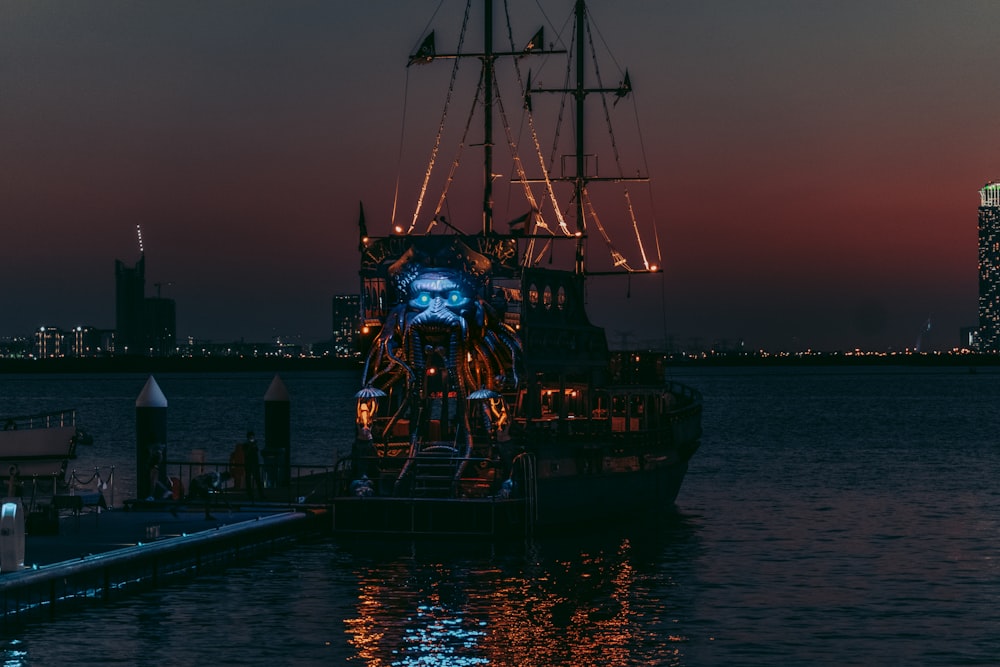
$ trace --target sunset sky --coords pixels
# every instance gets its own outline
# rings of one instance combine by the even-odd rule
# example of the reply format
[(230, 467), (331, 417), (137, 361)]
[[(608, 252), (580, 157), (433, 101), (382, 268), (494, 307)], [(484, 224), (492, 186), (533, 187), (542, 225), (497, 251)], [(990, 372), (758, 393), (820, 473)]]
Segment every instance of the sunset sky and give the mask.
[[(406, 62), (429, 28), (437, 29), (438, 51), (453, 50), (464, 3), (434, 0), (163, 0), (136, 2), (105, 0), (0, 0), (0, 336), (27, 334), (41, 325), (114, 327), (114, 259), (137, 260), (136, 224), (144, 231), (148, 294), (176, 299), (179, 338), (266, 340), (278, 335), (311, 343), (329, 337), (331, 295), (357, 291), (357, 203), (363, 200), (371, 233), (387, 233), (401, 157), (409, 170), (401, 176), (399, 208), (410, 212), (444, 100), (450, 64), (406, 69)], [(677, 345), (743, 340), (752, 349), (912, 348), (929, 317), (932, 348), (949, 349), (958, 343), (959, 328), (977, 324), (977, 189), (1000, 174), (999, 1), (590, 0), (591, 15), (616, 64), (628, 69), (636, 94), (614, 112), (640, 121), (665, 272), (661, 277), (616, 278), (590, 288), (591, 312), (613, 343), (660, 342), (669, 334)], [(547, 40), (555, 40), (573, 9), (571, 0), (543, 0)], [(543, 21), (536, 2), (513, 0), (529, 16), (515, 25), (515, 43), (525, 43)], [(424, 136), (400, 143), (405, 108), (408, 131), (423, 127)], [(456, 93), (456, 117), (464, 117), (469, 101)], [(608, 68), (604, 83), (617, 83), (619, 72)], [(640, 154), (630, 138), (621, 149)]]

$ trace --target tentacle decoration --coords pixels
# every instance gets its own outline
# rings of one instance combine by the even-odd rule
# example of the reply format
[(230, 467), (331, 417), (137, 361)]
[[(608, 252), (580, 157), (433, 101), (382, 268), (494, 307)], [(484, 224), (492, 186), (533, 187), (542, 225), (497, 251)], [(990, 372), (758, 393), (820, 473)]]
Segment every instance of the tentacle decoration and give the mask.
[[(440, 400), (443, 421), (454, 426), (454, 446), (458, 455), (454, 476), (456, 482), (461, 478), (473, 451), (473, 423), (483, 422), (489, 432), (492, 427), (491, 411), (481, 404), (471, 405), (468, 396), (482, 387), (497, 392), (518, 384), (521, 344), (517, 334), (492, 305), (491, 261), (457, 240), (443, 244), (439, 239), (433, 247), (416, 243), (387, 269), (398, 302), (390, 311), (364, 363), (363, 383), (384, 390), (389, 397), (382, 408), (381, 441), (386, 444), (399, 421), (410, 416), (409, 456), (397, 478), (397, 484), (405, 480), (430, 433), (431, 405)], [(454, 408), (454, 418), (449, 420), (450, 409)]]

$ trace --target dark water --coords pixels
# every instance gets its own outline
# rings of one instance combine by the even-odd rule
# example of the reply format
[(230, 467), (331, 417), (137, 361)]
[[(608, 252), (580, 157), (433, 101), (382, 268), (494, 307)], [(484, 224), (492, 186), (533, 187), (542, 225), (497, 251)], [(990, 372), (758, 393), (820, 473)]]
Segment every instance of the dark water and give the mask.
[[(212, 576), (15, 631), (0, 642), (4, 664), (273, 665), (349, 664), (362, 665), (996, 665), (1000, 659), (1000, 498), (995, 478), (1000, 467), (1000, 375), (994, 371), (897, 369), (703, 370), (677, 378), (700, 386), (706, 397), (705, 436), (678, 501), (680, 515), (658, 524), (620, 525), (611, 530), (498, 545), (326, 542), (306, 545)], [(170, 446), (176, 452), (175, 437), (223, 453), (259, 414), (270, 375), (157, 377), (171, 405)], [(145, 377), (79, 378), (6, 378), (0, 382), (0, 406), (19, 401), (44, 410), (44, 398), (66, 400), (119, 434), (97, 432), (92, 455), (128, 457), (134, 447), (131, 407)], [(292, 398), (293, 461), (330, 462), (343, 439), (332, 416), (354, 391), (349, 375), (303, 374), (284, 378)]]

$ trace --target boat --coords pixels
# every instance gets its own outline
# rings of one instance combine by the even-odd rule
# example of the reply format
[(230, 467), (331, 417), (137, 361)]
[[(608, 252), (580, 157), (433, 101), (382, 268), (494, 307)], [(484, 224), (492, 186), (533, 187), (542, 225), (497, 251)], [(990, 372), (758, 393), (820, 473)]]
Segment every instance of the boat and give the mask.
[(50, 495), (65, 487), (68, 462), (76, 457), (76, 448), (82, 438), (90, 438), (77, 424), (76, 409), (62, 409), (40, 413), (0, 418), (0, 479), (11, 489), (11, 484), (19, 486), (33, 497), (44, 488), (44, 492)]
[[(495, 29), (493, 0), (484, 0), (482, 50), (463, 50), (471, 13), (466, 10), (456, 52), (438, 52), (433, 31), (422, 38), (407, 67), (451, 60), (450, 101), (461, 61), (480, 63), (474, 96), (481, 118), (482, 179), (474, 196), (483, 206), (463, 223), (450, 221), (449, 192), (459, 160), (452, 163), (435, 210), (423, 206), (443, 131), (439, 130), (411, 220), (389, 219), (385, 236), (369, 235), (363, 202), (359, 210), (360, 304), (363, 369), (354, 405), (356, 436), (352, 452), (337, 462), (333, 503), (334, 531), (341, 534), (490, 536), (619, 521), (625, 518), (670, 513), (701, 437), (702, 396), (695, 388), (665, 379), (662, 354), (649, 359), (629, 351), (610, 352), (605, 330), (591, 322), (586, 307), (586, 281), (604, 275), (662, 274), (662, 266), (642, 253), (637, 263), (615, 248), (595, 207), (592, 187), (646, 180), (646, 176), (599, 176), (584, 143), (586, 102), (601, 99), (606, 110), (632, 92), (627, 70), (615, 86), (605, 86), (588, 71), (589, 12), (584, 0), (575, 0), (567, 49), (546, 44), (541, 28), (521, 48), (513, 45), (512, 29)], [(535, 108), (544, 93), (563, 95), (573, 107), (573, 144), (562, 176), (542, 157), (535, 131)], [(498, 230), (494, 183), (499, 180), (493, 150), (501, 144), (511, 148), (509, 186), (524, 195), (526, 212)], [(524, 142), (537, 154), (529, 160), (518, 157), (497, 73), (500, 62), (513, 65), (514, 89), (533, 136)], [(524, 60), (557, 57), (567, 62), (563, 85), (550, 89), (534, 83)], [(610, 246), (610, 271), (589, 268), (587, 242), (594, 235)], [(498, 116), (505, 133), (501, 141), (493, 131)], [(559, 202), (559, 188), (568, 192), (570, 205)], [(455, 200), (470, 199), (467, 191), (450, 195)], [(465, 129), (460, 146), (474, 142)], [(498, 48), (498, 35), (508, 36), (509, 43)]]

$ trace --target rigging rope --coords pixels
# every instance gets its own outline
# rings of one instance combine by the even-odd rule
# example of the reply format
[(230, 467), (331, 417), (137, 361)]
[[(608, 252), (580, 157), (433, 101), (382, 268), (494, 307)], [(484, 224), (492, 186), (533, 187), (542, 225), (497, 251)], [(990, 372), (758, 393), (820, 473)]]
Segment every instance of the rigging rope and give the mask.
[[(560, 96), (560, 104), (557, 116), (550, 160), (550, 168), (554, 166), (556, 159), (563, 121), (564, 115), (569, 97), (566, 93)], [(572, 67), (571, 59), (567, 59), (562, 89), (569, 90)], [(575, 43), (576, 32), (572, 30), (572, 36), (569, 46), (567, 50), (572, 53)]]
[[(503, 105), (501, 96), (497, 86), (496, 91), (497, 105), (502, 118), (509, 147), (511, 151), (511, 156), (528, 202), (534, 215), (533, 223), (536, 228), (544, 229), (552, 233), (542, 216), (541, 210), (527, 181), (527, 176), (520, 158)], [(558, 202), (555, 198), (551, 183), (546, 174), (546, 181), (547, 189), (557, 217), (557, 221), (560, 228), (566, 236), (572, 236), (558, 206)], [(533, 136), (537, 136), (532, 129)]]
[[(409, 65), (406, 69), (406, 77), (404, 85), (403, 116), (401, 123), (401, 127), (399, 145), (399, 152), (397, 160), (397, 172), (390, 223), (390, 228), (395, 229), (396, 216), (398, 205), (400, 183), (401, 179), (404, 141), (406, 133), (406, 122), (408, 103), (408, 93), (410, 70)], [(438, 5), (421, 34), (426, 34), (429, 27), (440, 10), (445, 0), (440, 0)], [(410, 52), (413, 53), (417, 48), (416, 44)]]
[[(416, 208), (408, 233), (414, 228), (419, 217), (423, 202), (441, 143), (446, 119), (455, 87), (455, 83), (461, 58), (456, 56), (453, 67), (447, 95), (435, 142), (420, 191)], [(468, 0), (458, 43), (457, 53), (461, 54), (468, 25), (471, 8), (471, 0)]]
[[(647, 192), (649, 196), (651, 211), (651, 218), (657, 262), (661, 268), (663, 265), (663, 259), (658, 230), (656, 209), (654, 200), (651, 189), (647, 186)], [(638, 113), (638, 106), (634, 101), (632, 107), (639, 139), (640, 151), (644, 173), (650, 173), (648, 160), (647, 156)], [(636, 94), (631, 92), (633, 96)]]
[(635, 271), (628, 264), (626, 258), (617, 250), (602, 224), (595, 208), (589, 196), (589, 192), (585, 188), (582, 192), (583, 201), (591, 218), (593, 219), (609, 250), (615, 267), (623, 266), (629, 272)]
[(436, 207), (426, 230), (427, 234), (435, 224), (442, 209), (446, 202), (448, 192), (456, 174), (468, 136), (478, 103), (479, 97), (483, 89), (483, 84), (484, 72), (481, 72), (479, 81), (462, 136), (456, 155), (453, 161), (444, 185)]
[(403, 153), (403, 148), (406, 126), (406, 112), (408, 101), (409, 74), (410, 69), (406, 67), (406, 78), (404, 86), (403, 117), (401, 122), (401, 126), (397, 164), (397, 172), (390, 223), (390, 228), (394, 228), (398, 203), (402, 167)]
[[(633, 206), (629, 189), (627, 185), (623, 185), (624, 197), (644, 267), (649, 271), (649, 263), (638, 227), (638, 223)], [(612, 150), (619, 177), (623, 177), (623, 171), (619, 152), (612, 125), (606, 95), (600, 95), (611, 143)], [(595, 74), (599, 88), (603, 88), (599, 67), (593, 41), (593, 36), (588, 22), (587, 29), (588, 39), (590, 46)]]
[[(573, 236), (567, 225), (555, 194), (550, 175), (539, 140), (532, 112), (528, 107), (526, 114), (534, 148), (544, 180), (546, 194), (552, 204), (557, 223), (565, 236)], [(535, 214), (534, 226), (551, 232), (541, 216), (540, 207), (536, 205), (523, 166), (517, 152), (515, 143), (501, 103), (499, 105), (503, 119), (503, 123), (517, 171), (532, 209)], [(504, 8), (506, 17), (507, 35), (511, 53), (515, 51), (514, 43), (509, 12), (509, 2), (504, 2)], [(525, 85), (519, 65), (519, 61), (515, 57), (514, 62), (515, 76), (523, 96), (528, 92)], [(498, 92), (497, 99), (501, 99)], [(537, 230), (532, 229), (532, 234)]]

